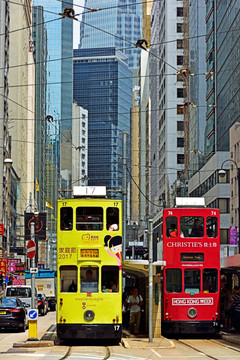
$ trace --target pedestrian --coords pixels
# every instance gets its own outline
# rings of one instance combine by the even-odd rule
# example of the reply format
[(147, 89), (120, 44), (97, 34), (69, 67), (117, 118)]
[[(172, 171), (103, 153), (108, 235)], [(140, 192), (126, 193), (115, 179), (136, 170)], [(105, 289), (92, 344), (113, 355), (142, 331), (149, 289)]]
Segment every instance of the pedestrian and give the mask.
[(130, 323), (129, 325), (131, 333), (138, 335), (139, 333), (139, 328), (141, 316), (141, 306), (143, 303), (143, 299), (141, 295), (138, 295), (138, 289), (134, 287), (132, 295), (131, 294), (128, 298), (128, 305), (130, 308)]
[(125, 292), (123, 294), (123, 306), (122, 313), (123, 329), (127, 330), (129, 326), (130, 318), (130, 307), (128, 305), (128, 299), (130, 295), (132, 295), (133, 288), (126, 288)]

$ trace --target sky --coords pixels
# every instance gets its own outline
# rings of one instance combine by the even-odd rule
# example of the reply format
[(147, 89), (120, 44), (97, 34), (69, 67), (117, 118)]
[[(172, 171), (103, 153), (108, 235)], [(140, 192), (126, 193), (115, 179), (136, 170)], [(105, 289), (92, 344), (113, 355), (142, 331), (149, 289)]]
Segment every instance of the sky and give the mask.
[[(80, 23), (76, 21), (74, 21), (73, 28), (73, 45), (74, 49), (78, 48), (78, 46), (80, 38)], [(84, 6), (84, 0), (73, 0), (73, 4)], [(75, 14), (77, 14), (81, 13), (84, 9), (81, 8), (77, 6), (74, 6)], [(79, 20), (81, 20), (81, 17), (78, 17)]]

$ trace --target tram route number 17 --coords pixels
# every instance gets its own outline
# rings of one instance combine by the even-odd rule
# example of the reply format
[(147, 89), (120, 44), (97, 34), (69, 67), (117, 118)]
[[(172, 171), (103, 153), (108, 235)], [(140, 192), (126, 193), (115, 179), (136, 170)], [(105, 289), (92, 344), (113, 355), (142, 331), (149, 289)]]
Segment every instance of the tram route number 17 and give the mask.
[(114, 331), (119, 331), (120, 329), (120, 325), (114, 325)]

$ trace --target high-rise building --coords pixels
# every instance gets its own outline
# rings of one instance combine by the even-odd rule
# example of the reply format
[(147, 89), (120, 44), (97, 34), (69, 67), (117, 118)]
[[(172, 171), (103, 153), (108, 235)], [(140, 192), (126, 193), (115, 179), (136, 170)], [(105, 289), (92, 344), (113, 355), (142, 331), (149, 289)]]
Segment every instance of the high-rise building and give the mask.
[[(59, 186), (64, 189), (71, 188), (71, 158), (66, 161), (60, 157), (65, 153), (60, 149), (67, 146), (72, 147), (71, 131), (72, 127), (72, 60), (73, 38), (73, 20), (66, 17), (61, 19), (59, 15), (63, 13), (65, 8), (71, 8), (72, 4), (72, 0), (64, 2), (41, 0), (33, 0), (34, 6), (43, 8), (44, 18), (47, 36), (47, 60), (46, 65), (47, 75), (46, 79), (47, 83), (46, 96), (46, 113), (45, 117), (48, 122), (47, 131), (47, 147), (46, 151), (47, 161), (52, 161), (54, 162), (46, 167), (46, 177), (49, 184), (50, 180), (52, 188), (50, 192), (46, 191), (45, 200), (49, 203), (53, 205), (54, 209), (51, 209), (51, 213), (56, 213), (56, 207), (53, 203), (57, 198)], [(53, 151), (52, 157), (48, 152)], [(52, 178), (52, 174), (57, 175)], [(48, 224), (49, 229), (52, 225)], [(52, 194), (53, 190), (56, 193)], [(48, 183), (47, 187), (50, 189)]]
[(190, 114), (189, 125), (189, 175), (195, 172), (203, 165), (204, 159), (204, 144), (205, 142), (204, 131), (206, 123), (206, 76), (204, 75), (206, 72), (206, 64), (205, 60), (206, 50), (206, 43), (204, 35), (206, 30), (205, 17), (206, 9), (205, 0), (200, 0), (196, 2), (191, 2), (191, 6), (189, 8), (189, 66), (191, 73), (196, 74), (190, 77), (190, 83), (189, 100), (198, 107), (189, 107)]
[[(74, 100), (78, 105), (88, 110), (88, 181), (89, 185), (98, 185), (105, 186), (110, 190), (118, 190), (122, 189), (122, 182), (123, 132), (125, 131), (130, 135), (130, 110), (132, 106), (132, 73), (128, 66), (128, 59), (126, 55), (114, 48), (95, 48), (91, 49), (82, 49), (74, 50), (73, 72), (74, 74), (74, 84), (73, 88)], [(128, 139), (128, 148), (129, 150), (129, 137)], [(128, 161), (130, 160), (128, 151)]]
[(7, 235), (7, 219), (8, 213), (7, 209), (8, 197), (8, 181), (5, 180), (8, 178), (8, 172), (7, 167), (3, 165), (6, 158), (10, 157), (9, 151), (8, 130), (8, 90), (9, 62), (9, 31), (10, 23), (9, 5), (9, 1), (0, 2), (0, 31), (2, 35), (0, 38), (0, 112), (1, 116), (0, 129), (0, 154), (1, 174), (2, 174), (0, 182), (0, 223), (4, 225), (1, 236), (0, 247), (3, 245), (5, 247)]
[(130, 69), (138, 67), (138, 62), (140, 53), (140, 49), (133, 48), (133, 44), (136, 44), (137, 40), (142, 39), (142, 3), (140, 3), (136, 0), (100, 0), (85, 0), (84, 7), (95, 9), (100, 9), (100, 11), (94, 12), (86, 12), (82, 17), (82, 22), (80, 26), (80, 40), (79, 49), (90, 48), (115, 47), (124, 52), (128, 56)]
[(216, 101), (216, 77), (215, 72), (216, 68), (215, 49), (215, 42), (216, 18), (215, 5), (214, 1), (207, 0), (206, 3), (206, 60), (206, 73), (208, 73), (206, 80), (206, 97), (207, 107), (206, 116), (205, 139), (205, 155), (206, 161), (215, 153), (216, 149), (216, 107), (215, 109)]
[(44, 10), (42, 6), (33, 7), (33, 39), (35, 67), (35, 144), (35, 162), (34, 167), (35, 185), (35, 197), (38, 209), (40, 212), (45, 211), (45, 204), (46, 180), (45, 176), (46, 156), (46, 104), (47, 72), (46, 68), (47, 62), (47, 34), (46, 27), (44, 23)]
[(10, 2), (10, 27), (9, 50), (9, 94), (8, 98), (9, 110), (9, 133), (11, 137), (11, 157), (14, 169), (20, 180), (18, 184), (17, 200), (17, 204), (16, 208), (18, 216), (17, 221), (17, 232), (15, 242), (17, 247), (23, 248), (24, 242), (24, 218), (18, 214), (23, 215), (32, 195), (34, 194), (34, 122), (35, 118), (34, 114), (35, 106), (35, 69), (32, 44), (32, 2), (27, 0), (24, 6), (20, 1), (16, 2)]
[(183, 1), (179, 1), (175, 0), (170, 2), (166, 1), (157, 1), (153, 3), (152, 12), (152, 26), (151, 30), (152, 36), (151, 45), (151, 51), (154, 55), (150, 56), (151, 78), (151, 147), (150, 156), (151, 172), (150, 176), (151, 190), (151, 201), (150, 214), (159, 211), (159, 206), (165, 205), (169, 206), (173, 205), (173, 200), (175, 196), (175, 182), (178, 176), (184, 169), (184, 92), (185, 84), (182, 76), (177, 76), (177, 71), (182, 69), (184, 63), (183, 30), (184, 20)]
[[(217, 151), (229, 151), (229, 129), (234, 123), (240, 121), (240, 74), (239, 67), (240, 31), (239, 27), (240, 11), (240, 2), (237, 0), (225, 1), (215, 0), (216, 18), (216, 22), (217, 36), (215, 37), (216, 65), (216, 79), (215, 94), (216, 102), (211, 103), (217, 105), (216, 110), (217, 123), (216, 130), (216, 147)], [(210, 1), (208, 1), (207, 6)]]

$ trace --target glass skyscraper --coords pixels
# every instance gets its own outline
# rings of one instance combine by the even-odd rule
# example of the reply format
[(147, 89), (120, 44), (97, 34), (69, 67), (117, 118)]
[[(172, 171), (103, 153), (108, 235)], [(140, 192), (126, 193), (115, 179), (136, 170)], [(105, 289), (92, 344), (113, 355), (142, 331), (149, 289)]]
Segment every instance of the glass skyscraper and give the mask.
[[(123, 134), (124, 130), (130, 135), (130, 111), (132, 104), (132, 72), (128, 66), (128, 59), (126, 55), (114, 48), (94, 48), (92, 49), (82, 49), (74, 50), (74, 57), (73, 66), (74, 80), (73, 93), (74, 101), (80, 106), (88, 110), (88, 184), (97, 186), (105, 186), (109, 189), (114, 190), (122, 189), (122, 180)], [(128, 149), (130, 148), (128, 136)], [(128, 161), (130, 155), (128, 151)]]
[[(72, 121), (72, 64), (73, 42), (73, 20), (67, 18), (61, 19), (58, 13), (63, 13), (64, 9), (71, 7), (72, 0), (60, 2), (56, 0), (51, 1), (45, 0), (33, 0), (33, 6), (42, 6), (44, 14), (44, 18), (47, 36), (47, 46), (46, 79), (47, 83), (46, 96), (46, 115), (52, 116), (54, 121), (52, 122), (51, 126), (48, 127), (50, 132), (48, 134), (51, 144), (55, 143), (56, 145), (67, 141), (71, 144), (71, 139), (66, 139), (65, 131), (71, 131)], [(57, 169), (66, 170), (62, 168), (60, 156), (60, 147), (55, 149)], [(40, 25), (35, 23), (36, 27)]]
[[(140, 50), (133, 47), (133, 44), (136, 44), (137, 40), (142, 39), (142, 3), (138, 4), (139, 0), (85, 0), (84, 6), (88, 8), (99, 9), (101, 11), (85, 13), (82, 17), (82, 22), (80, 26), (80, 40), (79, 49), (90, 48), (115, 47), (124, 52), (128, 56), (130, 68), (136, 68), (138, 65)], [(100, 31), (102, 30), (107, 32)], [(110, 35), (112, 34), (117, 36)]]

